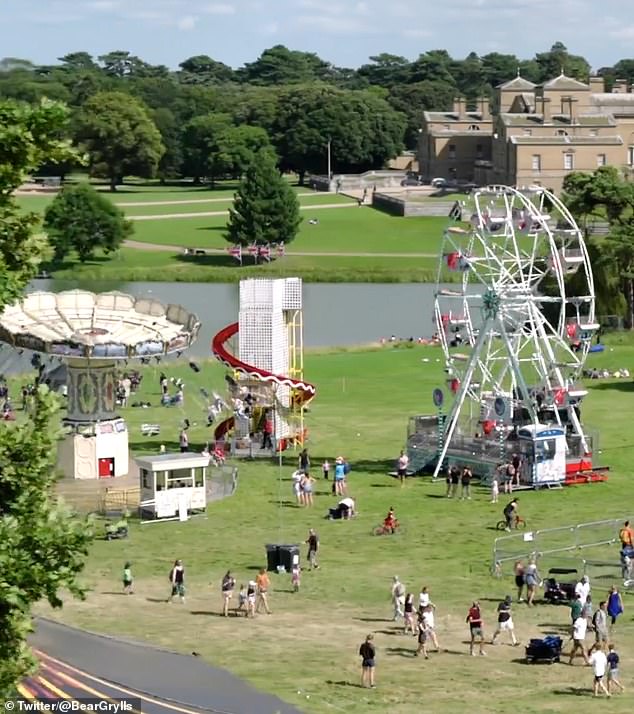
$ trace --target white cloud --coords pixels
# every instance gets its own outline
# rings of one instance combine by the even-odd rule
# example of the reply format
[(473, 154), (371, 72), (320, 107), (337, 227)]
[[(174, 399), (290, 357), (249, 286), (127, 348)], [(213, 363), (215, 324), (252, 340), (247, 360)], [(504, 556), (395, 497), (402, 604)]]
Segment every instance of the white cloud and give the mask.
[(408, 38), (428, 38), (433, 34), (428, 30), (410, 28), (412, 29), (407, 29), (403, 30), (402, 35)]
[(91, 10), (98, 12), (111, 12), (117, 10), (121, 5), (120, 0), (91, 0), (91, 2), (88, 2), (86, 6)]
[(609, 33), (611, 37), (622, 40), (634, 40), (634, 25), (629, 25), (621, 28), (620, 29), (614, 30)]
[(371, 26), (365, 21), (358, 18), (350, 17), (308, 15), (297, 18), (297, 25), (316, 31), (331, 34), (368, 34), (381, 32), (381, 28), (376, 26)]
[(196, 27), (197, 18), (191, 15), (187, 15), (177, 20), (176, 25), (179, 30), (186, 31), (192, 30)]
[(213, 15), (234, 15), (236, 12), (236, 6), (226, 3), (211, 3), (202, 8), (203, 12)]
[(274, 35), (278, 33), (280, 28), (279, 24), (276, 22), (270, 22), (263, 25), (260, 29), (261, 33), (265, 35)]

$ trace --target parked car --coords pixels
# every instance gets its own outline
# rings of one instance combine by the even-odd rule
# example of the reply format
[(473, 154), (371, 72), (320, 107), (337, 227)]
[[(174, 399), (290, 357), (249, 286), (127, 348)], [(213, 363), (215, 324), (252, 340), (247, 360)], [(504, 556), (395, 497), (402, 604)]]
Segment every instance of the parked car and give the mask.
[(435, 178), (431, 180), (431, 185), (436, 188), (443, 188), (448, 187), (449, 183), (446, 179), (442, 178), (438, 177), (440, 178)]
[(423, 185), (423, 181), (419, 178), (413, 177), (407, 177), (401, 181), (401, 186), (421, 186)]

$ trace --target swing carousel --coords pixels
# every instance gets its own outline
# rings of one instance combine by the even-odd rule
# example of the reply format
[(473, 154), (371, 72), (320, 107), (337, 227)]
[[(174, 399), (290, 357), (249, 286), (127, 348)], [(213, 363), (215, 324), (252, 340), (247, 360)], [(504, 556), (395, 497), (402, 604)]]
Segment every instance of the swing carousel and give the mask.
[(71, 478), (90, 479), (122, 476), (128, 474), (128, 433), (126, 423), (117, 413), (116, 387), (118, 366), (136, 359), (143, 361), (186, 350), (196, 339), (200, 326), (197, 316), (179, 305), (165, 305), (154, 299), (138, 298), (118, 292), (97, 294), (75, 290), (58, 293), (36, 292), (26, 295), (22, 301), (7, 307), (0, 316), (0, 340), (19, 350), (23, 348), (58, 359), (65, 364), (67, 373), (67, 409), (64, 423), (68, 435), (59, 448), (59, 467)]
[[(409, 422), (408, 449), (414, 469), (432, 468), (435, 478), (446, 465), (469, 466), (482, 476), (490, 476), (499, 465), (520, 455), (524, 485), (563, 483), (567, 474), (592, 471), (593, 440), (581, 422), (581, 404), (587, 392), (579, 382), (589, 349), (599, 327), (595, 318), (595, 301), (592, 271), (582, 234), (564, 203), (544, 188), (517, 189), (504, 186), (492, 186), (475, 191), (463, 204), (456, 204), (444, 236), (435, 298), (434, 321), (445, 359), (446, 383), (434, 390), (433, 399), (438, 412), (434, 417), (415, 417)], [(455, 283), (446, 287), (447, 272), (454, 273)], [(445, 393), (450, 403), (445, 412)]]

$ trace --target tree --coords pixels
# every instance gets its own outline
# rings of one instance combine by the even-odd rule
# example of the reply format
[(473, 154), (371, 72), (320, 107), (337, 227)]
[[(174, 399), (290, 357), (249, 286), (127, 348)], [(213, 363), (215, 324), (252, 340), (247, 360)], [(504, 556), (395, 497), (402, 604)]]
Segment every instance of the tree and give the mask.
[[(61, 506), (55, 504), (52, 492), (55, 478), (56, 433), (50, 428), (58, 406), (57, 398), (41, 386), (35, 396), (33, 413), (19, 424), (7, 425), (0, 431), (0, 653), (0, 702), (15, 695), (15, 685), (33, 670), (34, 660), (25, 640), (32, 626), (31, 607), (45, 598), (54, 608), (62, 605), (60, 592), (65, 591), (82, 596), (76, 578), (82, 567), (90, 536), (86, 523), (75, 519)], [(69, 146), (58, 138), (64, 133), (69, 114), (63, 106), (49, 102), (33, 107), (0, 101), (0, 310), (17, 299), (28, 282), (36, 273), (45, 248), (44, 238), (31, 235), (39, 219), (38, 215), (21, 213), (13, 193), (28, 173), (41, 163), (67, 159), (70, 153)]]
[(202, 178), (207, 178), (211, 180), (212, 186), (221, 169), (215, 162), (218, 155), (218, 140), (221, 134), (231, 126), (231, 118), (225, 114), (209, 114), (204, 116), (196, 117), (186, 124), (183, 134), (184, 165), (183, 170), (185, 175), (193, 177), (195, 183), (199, 183)]
[(217, 61), (206, 55), (198, 55), (189, 58), (178, 64), (181, 70), (178, 74), (179, 81), (185, 84), (217, 84), (235, 81), (236, 77), (233, 69), (224, 63)]
[(160, 133), (151, 119), (145, 106), (130, 95), (118, 92), (103, 92), (92, 96), (84, 105), (77, 118), (77, 132), (76, 137), (89, 154), (91, 171), (96, 174), (103, 174), (109, 178), (111, 191), (115, 191), (118, 182), (122, 181), (125, 175), (132, 174), (143, 177), (152, 177), (155, 173), (160, 159), (164, 151)]
[(581, 81), (587, 81), (590, 75), (590, 65), (583, 57), (569, 54), (568, 50), (564, 44), (556, 41), (548, 52), (540, 53), (536, 54), (535, 60), (540, 70), (540, 76), (539, 81), (544, 82), (560, 75), (562, 72)]
[(160, 133), (165, 150), (159, 162), (157, 174), (162, 183), (169, 179), (178, 178), (181, 174), (183, 165), (182, 132), (179, 123), (173, 113), (168, 108), (158, 108), (152, 114), (152, 118)]
[(302, 184), (306, 172), (327, 173), (327, 145), (330, 140), (332, 158), (337, 170), (357, 172), (382, 167), (388, 159), (398, 154), (401, 150), (406, 121), (404, 116), (390, 107), (387, 101), (371, 91), (347, 91), (321, 85), (288, 89), (280, 93), (276, 120), (273, 129), (273, 141), (280, 158), (280, 165), (283, 170), (295, 170)]
[(362, 65), (358, 70), (358, 75), (364, 78), (371, 84), (382, 86), (387, 88), (391, 88), (396, 85), (405, 84), (411, 81), (411, 63), (404, 57), (382, 52), (381, 54), (369, 58), (371, 63)]
[(327, 76), (330, 66), (314, 53), (304, 52), (289, 49), (283, 45), (277, 45), (263, 51), (259, 58), (253, 63), (248, 63), (238, 72), (247, 83), (259, 85), (274, 85), (310, 82)]
[(100, 249), (107, 254), (117, 250), (124, 240), (133, 233), (133, 224), (125, 219), (124, 213), (109, 200), (87, 183), (66, 187), (56, 196), (45, 212), (44, 228), (48, 233), (50, 243), (54, 250), (55, 259), (60, 260), (67, 256), (71, 250), (75, 250), (81, 262), (92, 258), (96, 250)]
[(249, 166), (253, 164), (258, 154), (262, 151), (268, 151), (275, 158), (275, 153), (265, 129), (244, 125), (230, 127), (221, 132), (217, 139), (211, 159), (218, 173), (238, 177), (242, 176)]
[(39, 215), (21, 212), (13, 193), (24, 181), (28, 172), (32, 171), (44, 162), (57, 163), (69, 160), (73, 155), (67, 142), (63, 140), (68, 121), (68, 111), (61, 105), (47, 101), (36, 107), (32, 107), (8, 101), (0, 101), (0, 311), (7, 304), (17, 300), (28, 283), (37, 273), (39, 263), (45, 253), (46, 244), (43, 238), (32, 234), (33, 229), (39, 221)]
[(296, 236), (301, 220), (298, 200), (295, 193), (276, 168), (275, 159), (269, 150), (261, 150), (256, 156), (246, 173), (235, 196), (234, 206), (230, 209), (229, 218), (225, 239), (234, 244), (247, 245), (254, 243), (263, 244), (277, 242), (290, 243)]

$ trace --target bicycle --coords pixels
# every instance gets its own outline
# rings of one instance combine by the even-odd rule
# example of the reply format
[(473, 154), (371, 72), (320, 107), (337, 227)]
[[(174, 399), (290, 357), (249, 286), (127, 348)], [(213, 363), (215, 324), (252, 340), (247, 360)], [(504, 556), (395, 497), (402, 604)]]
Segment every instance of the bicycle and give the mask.
[[(514, 520), (514, 524), (511, 526), (511, 530), (522, 530), (526, 529), (527, 525), (525, 520), (520, 516), (516, 516)], [(500, 520), (496, 525), (496, 530), (503, 531), (507, 530), (507, 520)]]
[(376, 536), (385, 535), (394, 535), (403, 533), (403, 528), (397, 520), (393, 526), (395, 527), (389, 528), (384, 525), (386, 524), (381, 524), (373, 528), (371, 533)]

